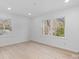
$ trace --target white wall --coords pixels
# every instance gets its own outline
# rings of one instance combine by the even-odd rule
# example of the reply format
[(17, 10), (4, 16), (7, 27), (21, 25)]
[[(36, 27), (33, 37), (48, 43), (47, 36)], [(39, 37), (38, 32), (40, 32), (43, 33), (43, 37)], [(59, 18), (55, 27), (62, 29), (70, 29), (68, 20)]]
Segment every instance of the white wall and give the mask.
[[(79, 45), (78, 47), (79, 43), (79, 7), (72, 7), (74, 8), (70, 8), (58, 11), (54, 12), (55, 13), (51, 12), (50, 14), (47, 14), (43, 16), (41, 16), (37, 18), (33, 19), (33, 26), (32, 29), (33, 27), (32, 32), (32, 40), (36, 40), (35, 41), (50, 45), (55, 46), (66, 49), (76, 52), (79, 52)], [(42, 20), (44, 20), (48, 19), (52, 20), (58, 17), (63, 17), (61, 16), (65, 16), (65, 38), (60, 38), (52, 36), (43, 36), (42, 33)]]
[(28, 29), (29, 31), (29, 19), (26, 17), (22, 16), (9, 13), (5, 12), (0, 12), (0, 19), (4, 19), (9, 18), (11, 19), (12, 27), (12, 31), (3, 35), (0, 35), (0, 47), (6, 45), (18, 43), (26, 41), (28, 41), (29, 38), (28, 33), (29, 35)]

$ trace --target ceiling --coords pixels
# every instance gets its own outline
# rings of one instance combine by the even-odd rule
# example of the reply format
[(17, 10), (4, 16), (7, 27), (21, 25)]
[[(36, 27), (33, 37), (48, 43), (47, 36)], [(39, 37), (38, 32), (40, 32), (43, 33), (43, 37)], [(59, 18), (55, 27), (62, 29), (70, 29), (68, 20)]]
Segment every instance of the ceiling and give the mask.
[[(0, 10), (2, 10), (3, 12), (3, 10), (8, 12), (20, 15), (23, 15), (29, 17), (35, 17), (43, 14), (48, 12), (53, 11), (64, 8), (72, 6), (77, 5), (79, 4), (79, 0), (70, 0), (70, 2), (68, 3), (64, 3), (64, 0), (0, 0)], [(8, 10), (9, 7), (13, 9), (12, 10)], [(29, 16), (28, 13), (32, 13), (33, 14)]]

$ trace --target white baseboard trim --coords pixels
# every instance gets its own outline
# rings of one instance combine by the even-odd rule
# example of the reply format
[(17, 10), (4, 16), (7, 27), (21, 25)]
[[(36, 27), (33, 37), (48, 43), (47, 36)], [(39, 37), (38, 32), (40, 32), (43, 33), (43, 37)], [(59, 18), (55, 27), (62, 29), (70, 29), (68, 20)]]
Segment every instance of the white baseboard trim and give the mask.
[(79, 55), (79, 52), (74, 51), (66, 49), (59, 47), (50, 45), (40, 42), (34, 40), (30, 40), (30, 43), (32, 41), (33, 42), (44, 45), (51, 47), (52, 47), (65, 51), (72, 53)]

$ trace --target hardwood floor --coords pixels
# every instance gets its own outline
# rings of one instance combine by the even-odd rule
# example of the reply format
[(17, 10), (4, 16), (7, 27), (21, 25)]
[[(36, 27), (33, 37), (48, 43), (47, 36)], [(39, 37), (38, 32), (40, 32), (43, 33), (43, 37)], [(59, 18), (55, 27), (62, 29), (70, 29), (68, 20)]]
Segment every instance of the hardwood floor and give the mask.
[(53, 48), (46, 46), (44, 46), (44, 45), (33, 42), (27, 42), (29, 43), (26, 42), (22, 43), (14, 45), (8, 46), (1, 48), (0, 49), (0, 59), (79, 59), (75, 57), (77, 56), (74, 54), (69, 53), (64, 51), (58, 50), (60, 49)]

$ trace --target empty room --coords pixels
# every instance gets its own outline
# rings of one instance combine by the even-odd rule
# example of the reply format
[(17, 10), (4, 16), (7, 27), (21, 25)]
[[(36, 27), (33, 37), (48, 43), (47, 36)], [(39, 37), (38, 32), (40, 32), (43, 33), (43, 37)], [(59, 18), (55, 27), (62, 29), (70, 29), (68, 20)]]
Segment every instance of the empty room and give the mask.
[(79, 59), (79, 0), (0, 0), (0, 59)]

